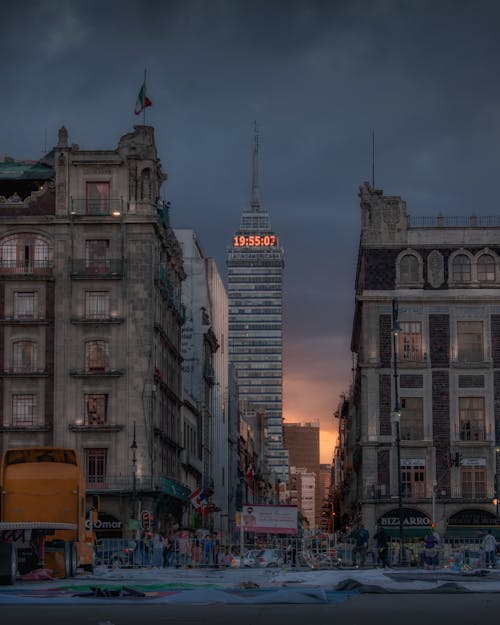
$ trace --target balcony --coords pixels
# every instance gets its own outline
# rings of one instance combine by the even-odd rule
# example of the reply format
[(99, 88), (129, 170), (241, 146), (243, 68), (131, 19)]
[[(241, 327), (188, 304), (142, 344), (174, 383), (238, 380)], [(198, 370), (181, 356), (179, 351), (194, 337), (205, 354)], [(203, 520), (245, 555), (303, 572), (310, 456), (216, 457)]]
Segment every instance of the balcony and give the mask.
[(79, 325), (84, 325), (107, 324), (120, 324), (124, 322), (124, 318), (113, 315), (101, 316), (102, 315), (88, 316), (71, 316), (70, 320), (72, 324)]
[(49, 425), (34, 423), (21, 424), (17, 423), (7, 424), (0, 425), (0, 432), (5, 433), (27, 433), (31, 434), (39, 432), (48, 432), (52, 429)]
[(28, 378), (36, 377), (41, 378), (50, 376), (49, 375), (48, 371), (44, 369), (33, 368), (29, 367), (15, 367), (11, 368), (7, 368), (0, 371), (0, 377), (23, 378), (30, 377)]
[(90, 432), (94, 433), (101, 432), (117, 432), (123, 430), (124, 426), (119, 424), (107, 423), (80, 423), (77, 422), (68, 424), (68, 429), (73, 432), (82, 432), (80, 433)]
[[(190, 489), (176, 479), (168, 476), (156, 475), (136, 475), (135, 488), (137, 493), (146, 492), (164, 493), (186, 502)], [(102, 476), (96, 475), (86, 479), (87, 493), (101, 493), (132, 494), (134, 486), (132, 474), (129, 476)]]
[(25, 325), (29, 324), (34, 325), (45, 325), (49, 323), (49, 322), (46, 318), (34, 316), (7, 316), (0, 319), (0, 324), (7, 325)]
[(124, 204), (123, 199), (112, 199), (102, 197), (104, 198), (85, 198), (71, 199), (70, 212), (72, 217), (90, 216), (95, 217), (110, 217), (119, 218), (123, 214), (124, 208)]
[(158, 272), (157, 281), (162, 297), (168, 301), (174, 313), (177, 317), (181, 325), (185, 323), (186, 315), (185, 307), (180, 300), (180, 296), (176, 295), (174, 288), (168, 277), (164, 266), (160, 265)]
[(126, 371), (122, 369), (94, 369), (96, 370), (78, 369), (72, 368), (69, 372), (72, 377), (94, 378), (97, 377), (118, 377), (122, 376)]
[(483, 427), (476, 427), (465, 424), (463, 424), (457, 432), (457, 439), (464, 442), (486, 442), (490, 441), (489, 431)]
[(0, 274), (3, 278), (20, 279), (36, 279), (45, 278), (52, 275), (54, 265), (53, 261), (44, 259), (24, 261), (25, 260), (14, 260), (0, 259)]
[(71, 269), (71, 277), (74, 279), (122, 279), (124, 271), (124, 264), (122, 259), (73, 259)]

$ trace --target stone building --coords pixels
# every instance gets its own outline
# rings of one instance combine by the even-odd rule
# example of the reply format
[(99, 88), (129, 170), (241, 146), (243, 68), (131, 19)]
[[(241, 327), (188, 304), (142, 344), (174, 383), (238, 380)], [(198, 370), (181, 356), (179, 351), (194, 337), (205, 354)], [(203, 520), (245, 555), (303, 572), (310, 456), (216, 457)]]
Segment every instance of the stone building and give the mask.
[[(352, 503), (351, 520), (361, 518), (371, 532), (378, 521), (393, 533), (399, 532), (399, 513), (401, 508), (405, 536), (419, 535), (434, 523), (441, 534), (464, 536), (498, 524), (497, 490), (498, 446), (500, 439), (500, 218), (465, 218), (413, 218), (407, 214), (405, 202), (398, 196), (388, 196), (366, 184), (361, 189), (361, 236), (356, 281), (356, 303), (351, 346), (357, 357), (356, 378), (344, 417), (349, 418), (347, 448), (339, 451), (345, 464), (342, 480), (351, 472), (352, 478), (345, 485)], [(398, 466), (398, 432), (400, 461)], [(402, 505), (397, 504), (401, 492)]]
[(181, 521), (189, 492), (179, 481), (179, 453), (181, 449), (180, 414), (182, 400), (180, 339), (184, 313), (181, 303), (181, 283), (185, 276), (180, 247), (169, 224), (168, 206), (160, 200), (160, 187), (165, 180), (151, 127), (139, 126), (121, 138), (116, 148), (107, 150), (83, 150), (69, 143), (66, 128), (60, 128), (57, 146), (39, 163), (0, 162), (0, 447), (51, 445), (74, 447), (79, 451), (86, 474), (88, 494), (100, 494), (102, 521), (118, 535), (126, 530), (128, 519), (149, 511), (163, 527)]

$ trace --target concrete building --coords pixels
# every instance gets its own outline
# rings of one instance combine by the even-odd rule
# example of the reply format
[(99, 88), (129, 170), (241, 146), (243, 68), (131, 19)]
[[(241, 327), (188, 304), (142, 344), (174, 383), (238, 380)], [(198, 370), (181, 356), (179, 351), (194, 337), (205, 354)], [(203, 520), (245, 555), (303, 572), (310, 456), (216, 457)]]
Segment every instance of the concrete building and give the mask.
[(0, 446), (52, 445), (74, 447), (81, 453), (89, 494), (100, 494), (102, 517), (111, 520), (116, 535), (125, 532), (130, 517), (133, 529), (142, 510), (151, 512), (162, 529), (182, 521), (189, 491), (179, 482), (179, 453), (182, 447), (180, 416), (182, 400), (180, 339), (185, 314), (181, 303), (181, 282), (185, 278), (180, 247), (169, 224), (169, 209), (160, 199), (160, 188), (165, 179), (151, 127), (139, 126), (121, 138), (116, 148), (105, 150), (83, 150), (69, 142), (66, 128), (60, 128), (57, 146), (39, 163), (4, 161), (0, 168)]
[(351, 422), (344, 462), (350, 457), (349, 469), (354, 476), (352, 500), (357, 502), (353, 513), (362, 519), (370, 532), (379, 521), (392, 533), (399, 531), (398, 496), (401, 492), (405, 536), (420, 534), (435, 522), (439, 532), (450, 536), (475, 534), (488, 527), (498, 528), (498, 508), (492, 501), (498, 498), (498, 454), (500, 439), (500, 219), (491, 217), (449, 218), (414, 218), (407, 214), (405, 202), (399, 196), (387, 196), (365, 183), (361, 190), (361, 235), (356, 282), (356, 305), (351, 346), (357, 357), (356, 377), (347, 414)]
[(284, 253), (277, 236), (271, 228), (268, 211), (261, 206), (258, 181), (258, 136), (256, 131), (254, 138), (252, 193), (251, 206), (242, 212), (240, 228), (234, 235), (232, 245), (228, 248), (227, 261), (229, 312), (229, 359), (236, 369), (242, 410), (265, 414), (265, 450), (264, 455), (266, 478), (278, 482), (286, 482), (288, 478), (288, 456), (283, 444), (282, 411), (283, 282)]
[(319, 522), (321, 515), (321, 493), (320, 470), (320, 427), (319, 422), (312, 423), (308, 422), (303, 424), (286, 422), (283, 424), (284, 438), (284, 444), (288, 450), (290, 466), (304, 468), (315, 475), (314, 486), (314, 499), (315, 505), (311, 528), (319, 527)]
[[(175, 234), (182, 248), (186, 278), (182, 286), (182, 299), (186, 312), (186, 320), (182, 332), (183, 382), (186, 393), (184, 405), (184, 433), (191, 450), (182, 461), (186, 478), (193, 487), (201, 486), (206, 496), (211, 495), (211, 510), (206, 521), (214, 529), (226, 532), (228, 527), (229, 491), (229, 449), (228, 402), (228, 308), (226, 291), (214, 260), (205, 256), (198, 238), (192, 229), (176, 229)], [(192, 410), (193, 400), (197, 411)], [(201, 460), (201, 475), (198, 468)]]
[(305, 520), (304, 529), (313, 532), (316, 530), (316, 512), (318, 495), (316, 487), (317, 478), (315, 473), (304, 467), (300, 467), (290, 466), (290, 474), (289, 487), (290, 503), (296, 505)]

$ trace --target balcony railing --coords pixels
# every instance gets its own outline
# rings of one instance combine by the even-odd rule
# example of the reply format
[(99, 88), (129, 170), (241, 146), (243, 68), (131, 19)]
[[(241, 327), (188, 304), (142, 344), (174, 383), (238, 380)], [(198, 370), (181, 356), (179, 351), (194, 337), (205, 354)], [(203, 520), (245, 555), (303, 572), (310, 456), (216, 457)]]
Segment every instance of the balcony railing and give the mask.
[(492, 216), (446, 216), (439, 215), (435, 216), (409, 216), (410, 224), (410, 228), (424, 228), (447, 227), (477, 227), (481, 228), (490, 227), (500, 227), (500, 216), (496, 215)]
[(118, 324), (123, 323), (124, 319), (125, 318), (111, 315), (93, 315), (75, 316), (75, 315), (70, 318), (72, 324), (97, 324), (95, 323), (104, 324)]
[(68, 371), (72, 377), (118, 377), (124, 374), (124, 369), (111, 369), (113, 368), (105, 369), (88, 370), (86, 369), (77, 369), (73, 368)]
[(0, 259), (0, 274), (4, 276), (12, 275), (21, 276), (44, 276), (52, 274), (54, 265), (53, 261), (44, 259), (27, 261), (21, 260), (14, 260)]
[[(133, 478), (131, 473), (130, 476), (125, 475), (113, 476), (106, 475), (104, 476), (91, 476), (86, 478), (87, 489), (94, 491), (118, 491), (132, 493), (133, 487)], [(163, 480), (171, 481), (183, 486), (178, 480), (167, 476), (157, 475), (136, 475), (135, 487), (137, 492), (146, 491), (161, 491), (162, 487)]]
[(458, 432), (458, 439), (461, 441), (489, 441), (489, 432), (485, 428), (477, 427), (473, 427), (461, 426)]
[(108, 216), (119, 217), (123, 214), (124, 206), (123, 199), (99, 198), (71, 198), (70, 210), (71, 216)]
[(121, 278), (123, 275), (123, 259), (73, 259), (72, 263), (71, 272), (72, 276), (78, 278), (92, 278), (96, 279)]
[(11, 367), (0, 370), (0, 377), (46, 377), (49, 375), (47, 370), (41, 368), (27, 367)]

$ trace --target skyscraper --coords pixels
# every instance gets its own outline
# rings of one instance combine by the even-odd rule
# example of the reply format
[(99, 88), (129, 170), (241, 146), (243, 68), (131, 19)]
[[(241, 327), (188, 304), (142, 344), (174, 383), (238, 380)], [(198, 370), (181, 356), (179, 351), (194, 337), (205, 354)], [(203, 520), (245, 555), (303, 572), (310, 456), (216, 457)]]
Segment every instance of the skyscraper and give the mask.
[(229, 356), (237, 371), (239, 390), (243, 410), (263, 415), (265, 426), (264, 470), (267, 478), (274, 476), (280, 483), (288, 480), (288, 453), (283, 447), (282, 406), (282, 313), (284, 252), (277, 235), (271, 228), (268, 211), (260, 205), (258, 174), (259, 136), (255, 125), (253, 154), (251, 203), (249, 208), (243, 210), (240, 227), (233, 237), (227, 257), (229, 314)]

